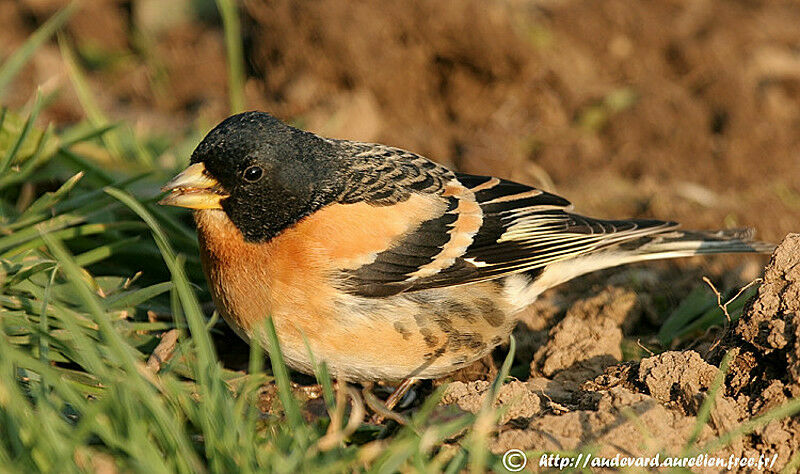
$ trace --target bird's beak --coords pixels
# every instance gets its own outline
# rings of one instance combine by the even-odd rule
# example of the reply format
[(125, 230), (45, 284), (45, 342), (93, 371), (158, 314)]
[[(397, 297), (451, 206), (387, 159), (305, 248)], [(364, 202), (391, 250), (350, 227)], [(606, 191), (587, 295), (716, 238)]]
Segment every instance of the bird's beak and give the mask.
[(208, 174), (203, 163), (196, 163), (191, 165), (162, 187), (162, 192), (171, 192), (161, 200), (158, 204), (198, 209), (222, 209), (220, 201), (229, 196), (221, 187), (219, 182)]

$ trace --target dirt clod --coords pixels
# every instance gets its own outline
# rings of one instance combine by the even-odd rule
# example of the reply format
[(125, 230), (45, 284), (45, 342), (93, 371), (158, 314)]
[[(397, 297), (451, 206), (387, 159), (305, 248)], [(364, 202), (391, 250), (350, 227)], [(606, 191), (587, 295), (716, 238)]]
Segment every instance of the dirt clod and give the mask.
[[(502, 386), (498, 394), (495, 405), (506, 410), (500, 422), (505, 423), (511, 420), (531, 418), (541, 412), (541, 402), (539, 396), (534, 393), (527, 384), (517, 381), (513, 381)], [(486, 381), (475, 381), (470, 383), (456, 382), (449, 384), (442, 398), (442, 404), (456, 404), (460, 409), (476, 414), (483, 406), (491, 384)]]
[[(501, 453), (511, 448), (545, 450), (571, 450), (590, 445), (603, 446), (596, 455), (611, 457), (621, 452), (628, 456), (644, 456), (653, 454), (663, 449), (680, 445), (680, 441), (687, 437), (693, 425), (693, 420), (668, 409), (649, 396), (635, 393), (621, 387), (615, 387), (603, 395), (599, 409), (595, 411), (589, 410), (574, 411), (556, 415), (547, 415), (534, 419), (525, 429), (513, 429), (501, 432), (492, 446), (493, 451)], [(657, 431), (648, 432), (647, 427), (657, 427)]]
[(597, 297), (579, 302), (570, 307), (565, 317), (549, 331), (546, 343), (535, 352), (531, 366), (532, 373), (556, 378), (564, 382), (581, 383), (601, 373), (605, 367), (618, 363), (622, 357), (620, 346), (622, 339), (621, 324), (624, 320), (623, 311), (619, 311), (621, 305), (609, 303), (608, 293), (602, 293)]
[(662, 403), (669, 405), (673, 404), (688, 414), (695, 414), (704, 398), (703, 394), (709, 390), (719, 369), (703, 361), (697, 352), (691, 350), (682, 352), (674, 351), (666, 352), (653, 357), (643, 359), (639, 366), (639, 378), (645, 385), (652, 396)]
[[(800, 234), (790, 234), (783, 242), (773, 256), (765, 271), (764, 281), (759, 290), (758, 297), (750, 306), (749, 310), (736, 326), (735, 334), (745, 341), (753, 345), (765, 354), (777, 349), (782, 349), (788, 344), (798, 342), (798, 331), (800, 320)], [(790, 358), (794, 378), (798, 379), (797, 365), (800, 354), (800, 346), (792, 348)]]
[(719, 349), (717, 357), (729, 350), (734, 350), (729, 378), (728, 394), (732, 396), (741, 395), (750, 399), (749, 411), (755, 415), (800, 394), (800, 234), (789, 234), (775, 251), (765, 271), (764, 280), (755, 299), (748, 303), (743, 315), (726, 337), (725, 343)]

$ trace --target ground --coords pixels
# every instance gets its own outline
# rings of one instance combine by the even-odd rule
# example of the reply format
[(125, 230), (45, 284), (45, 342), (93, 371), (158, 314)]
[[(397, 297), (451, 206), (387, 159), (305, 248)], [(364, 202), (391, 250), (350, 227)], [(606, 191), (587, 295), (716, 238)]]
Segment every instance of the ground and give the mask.
[[(245, 90), (247, 108), (268, 111), (296, 125), (332, 137), (381, 142), (410, 149), (465, 172), (497, 175), (544, 188), (569, 198), (580, 212), (599, 217), (654, 217), (680, 221), (688, 228), (755, 227), (761, 239), (777, 242), (800, 227), (800, 4), (793, 1), (721, 0), (648, 2), (571, 0), (440, 1), (247, 1), (242, 3), (247, 79)], [(757, 293), (744, 309), (744, 317), (726, 327), (702, 325), (664, 334), (663, 321), (710, 279), (726, 296), (761, 276), (765, 258), (736, 256), (643, 265), (603, 272), (553, 290), (523, 314), (516, 335), (515, 381), (503, 386), (499, 402), (509, 409), (491, 449), (576, 450), (593, 444), (598, 455), (679, 452), (690, 439), (707, 442), (786, 402), (800, 391), (798, 242), (794, 235), (773, 255)], [(69, 22), (67, 40), (76, 46), (99, 104), (112, 119), (130, 121), (138, 134), (172, 137), (208, 128), (228, 114), (225, 48), (212, 2), (175, 1), (175, 11), (161, 12), (156, 1), (93, 1)], [(45, 45), (17, 79), (5, 102), (17, 108), (29, 99), (36, 83), (48, 91), (64, 89), (41, 120), (68, 125), (85, 115), (55, 43)], [(726, 455), (779, 454), (773, 470), (783, 467), (800, 445), (800, 426), (792, 418), (775, 420), (720, 449)], [(34, 28), (66, 2), (55, 0), (0, 1), (0, 54), (5, 56), (19, 46)], [(506, 349), (500, 348), (491, 359), (456, 376), (442, 402), (475, 412)], [(241, 367), (243, 348), (228, 335), (223, 341), (231, 368)], [(731, 353), (721, 390), (712, 390), (725, 353)], [(160, 158), (166, 168), (187, 159), (168, 149)], [(709, 415), (698, 415), (710, 390), (716, 397)], [(709, 416), (710, 422), (696, 433), (697, 416)]]

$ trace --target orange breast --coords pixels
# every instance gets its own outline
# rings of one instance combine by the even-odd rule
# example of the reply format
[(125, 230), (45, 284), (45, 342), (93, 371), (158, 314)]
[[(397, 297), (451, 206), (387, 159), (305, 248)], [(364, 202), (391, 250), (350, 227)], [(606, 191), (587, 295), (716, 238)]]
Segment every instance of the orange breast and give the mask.
[(218, 308), (222, 314), (238, 331), (247, 333), (254, 324), (271, 314), (278, 329), (285, 331), (293, 326), (301, 330), (319, 330), (321, 322), (330, 317), (336, 290), (331, 285), (331, 277), (337, 270), (355, 268), (373, 260), (376, 254), (388, 248), (395, 239), (417, 227), (420, 222), (441, 215), (445, 204), (433, 196), (413, 195), (407, 201), (391, 206), (374, 206), (364, 203), (330, 205), (314, 213), (266, 243), (248, 243), (222, 210), (199, 210), (195, 214), (204, 268)]

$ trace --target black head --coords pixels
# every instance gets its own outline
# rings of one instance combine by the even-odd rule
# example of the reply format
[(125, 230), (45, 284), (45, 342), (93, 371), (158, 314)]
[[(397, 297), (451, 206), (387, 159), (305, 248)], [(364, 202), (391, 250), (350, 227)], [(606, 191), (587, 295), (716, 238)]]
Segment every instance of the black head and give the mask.
[(206, 176), (218, 182), (223, 196), (218, 203), (248, 241), (267, 241), (299, 220), (334, 200), (340, 192), (336, 178), (340, 170), (333, 145), (318, 136), (289, 126), (266, 113), (248, 112), (229, 117), (212, 130), (202, 141), (192, 154), (191, 163), (204, 165)]

